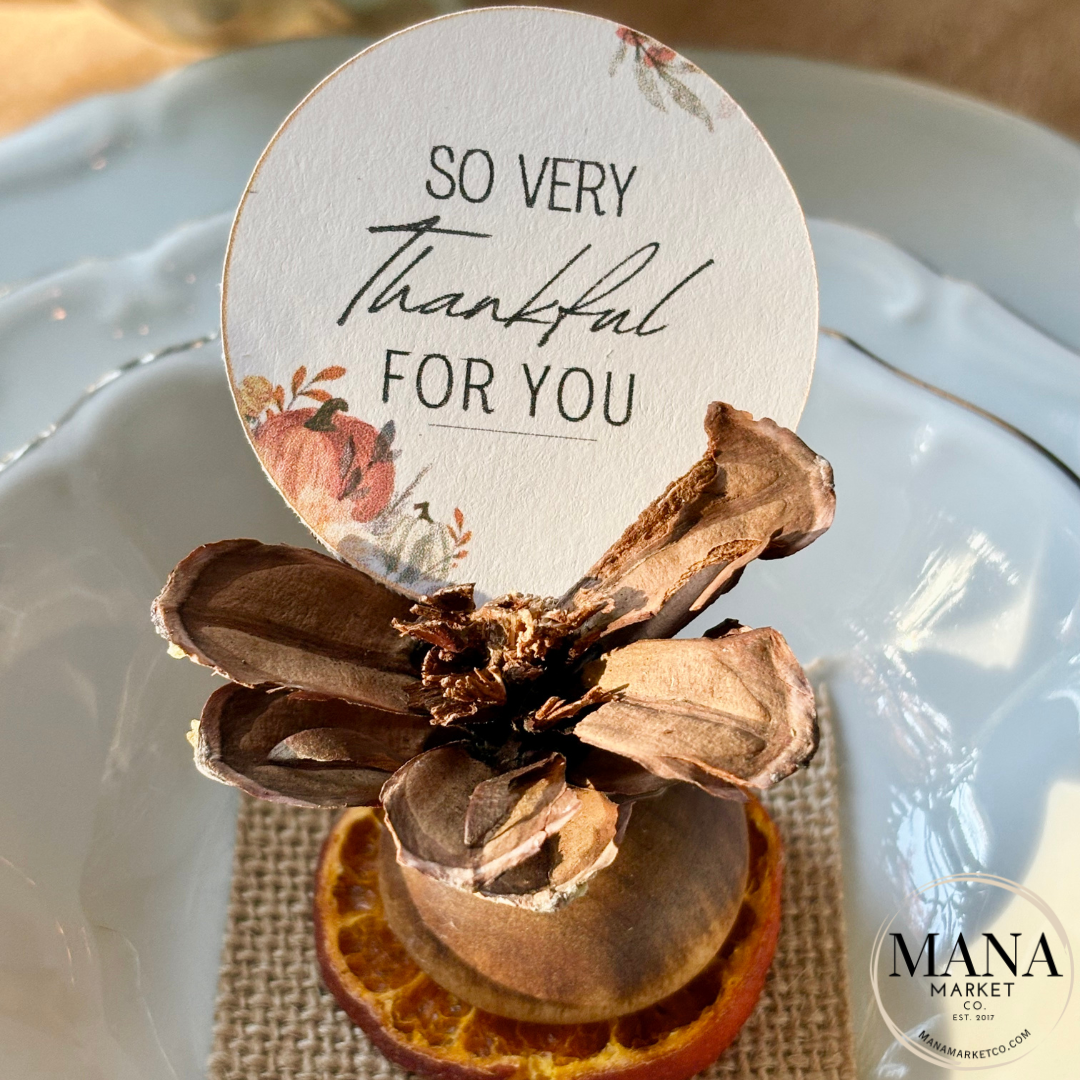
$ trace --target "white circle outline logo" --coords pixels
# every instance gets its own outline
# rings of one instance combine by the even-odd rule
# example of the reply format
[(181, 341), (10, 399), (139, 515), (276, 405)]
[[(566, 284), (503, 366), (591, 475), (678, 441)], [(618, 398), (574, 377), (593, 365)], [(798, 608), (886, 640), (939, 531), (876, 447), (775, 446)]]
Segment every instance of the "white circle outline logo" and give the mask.
[(869, 970), (871, 985), (879, 1011), (890, 1032), (899, 1043), (919, 1058), (942, 1067), (960, 1070), (988, 1069), (1015, 1062), (1029, 1054), (1059, 1023), (1067, 1008), (1072, 993), (1074, 978), (1073, 952), (1064, 925), (1045, 901), (1025, 886), (1001, 876), (983, 873), (953, 875), (937, 879), (909, 893), (905, 898), (905, 903), (941, 885), (964, 882), (993, 886), (1012, 893), (1026, 900), (1042, 913), (1064, 944), (1068, 958), (1068, 989), (1058, 1015), (1039, 1040), (1030, 1039), (1021, 1053), (1008, 1056), (1006, 1060), (979, 1064), (941, 1055), (927, 1049), (925, 1045), (902, 1030), (890, 1017), (882, 999), (877, 977), (880, 954), (890, 928), (900, 914), (899, 910), (883, 922), (876, 935), (871, 953)]

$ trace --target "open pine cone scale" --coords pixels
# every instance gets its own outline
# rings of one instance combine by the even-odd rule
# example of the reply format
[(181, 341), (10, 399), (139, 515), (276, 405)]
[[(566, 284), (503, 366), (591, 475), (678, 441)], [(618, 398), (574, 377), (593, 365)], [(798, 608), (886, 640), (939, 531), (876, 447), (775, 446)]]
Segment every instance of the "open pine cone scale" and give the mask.
[(784, 557), (807, 545), (831, 525), (834, 503), (831, 468), (788, 430), (715, 402), (706, 413), (707, 452), (650, 505), (577, 584), (558, 600), (513, 593), (476, 606), (471, 586), (452, 586), (422, 598), (315, 551), (232, 539), (198, 548), (177, 566), (154, 606), (154, 622), (174, 653), (187, 656), (232, 680), (211, 695), (192, 733), (197, 766), (206, 774), (262, 798), (321, 808), (381, 803), (401, 862), (458, 888), (537, 910), (556, 908), (614, 859), (634, 802), (682, 781), (728, 799), (770, 785), (808, 762), (818, 742), (812, 691), (783, 637), (771, 628), (751, 630), (729, 620), (699, 639), (667, 640), (734, 583), (752, 559)]

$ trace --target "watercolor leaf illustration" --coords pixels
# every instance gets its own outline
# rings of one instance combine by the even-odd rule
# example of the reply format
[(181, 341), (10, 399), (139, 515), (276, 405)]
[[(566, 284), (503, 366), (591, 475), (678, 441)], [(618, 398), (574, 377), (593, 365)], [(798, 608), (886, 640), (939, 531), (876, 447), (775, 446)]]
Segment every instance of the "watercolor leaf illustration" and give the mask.
[(701, 74), (700, 69), (679, 57), (674, 51), (645, 35), (621, 25), (617, 30), (619, 44), (609, 67), (609, 75), (613, 78), (632, 50), (632, 63), (637, 86), (649, 104), (663, 112), (667, 112), (664, 90), (677, 107), (704, 123), (710, 132), (714, 130), (713, 120), (701, 100), (676, 74)]

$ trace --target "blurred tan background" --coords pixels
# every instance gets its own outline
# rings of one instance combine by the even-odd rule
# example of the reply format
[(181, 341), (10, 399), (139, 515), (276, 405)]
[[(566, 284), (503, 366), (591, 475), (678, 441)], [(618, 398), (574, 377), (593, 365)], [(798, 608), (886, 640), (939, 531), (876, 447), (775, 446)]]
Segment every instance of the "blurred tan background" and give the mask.
[[(595, 13), (632, 26), (675, 46), (708, 46), (795, 54), (896, 72), (971, 94), (1033, 118), (1080, 139), (1080, 0), (583, 0), (561, 5)], [(0, 0), (0, 134), (11, 132), (62, 105), (96, 92), (128, 88), (215, 50), (210, 45), (151, 38), (89, 0)], [(310, 8), (266, 36), (301, 36), (346, 27), (349, 21), (318, 0), (303, 0)], [(380, 34), (422, 12), (408, 3), (359, 27)]]

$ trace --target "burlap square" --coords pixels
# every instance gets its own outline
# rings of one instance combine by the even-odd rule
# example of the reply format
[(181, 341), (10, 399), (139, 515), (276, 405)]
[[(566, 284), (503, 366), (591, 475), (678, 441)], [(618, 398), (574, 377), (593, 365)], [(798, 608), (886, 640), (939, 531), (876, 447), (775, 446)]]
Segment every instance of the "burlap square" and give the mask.
[[(402, 1080), (408, 1073), (387, 1061), (343, 1014), (321, 984), (314, 951), (310, 912), (312, 874), (319, 848), (334, 815), (279, 806), (244, 797), (239, 814), (232, 888), (217, 999), (208, 1080)], [(776, 958), (759, 1004), (737, 1040), (703, 1076), (716, 1080), (734, 1077), (761, 1080), (851, 1080), (855, 1075), (848, 994), (840, 864), (839, 815), (833, 733), (827, 709), (822, 709), (822, 745), (810, 768), (780, 785), (765, 800), (784, 838), (786, 854), (782, 927)]]

